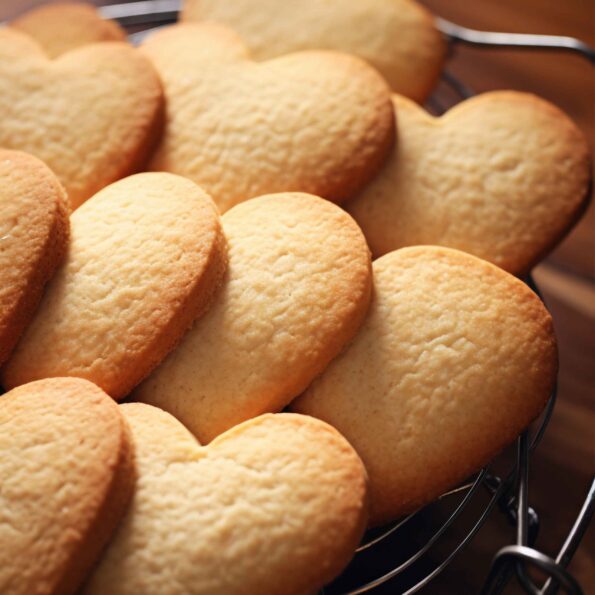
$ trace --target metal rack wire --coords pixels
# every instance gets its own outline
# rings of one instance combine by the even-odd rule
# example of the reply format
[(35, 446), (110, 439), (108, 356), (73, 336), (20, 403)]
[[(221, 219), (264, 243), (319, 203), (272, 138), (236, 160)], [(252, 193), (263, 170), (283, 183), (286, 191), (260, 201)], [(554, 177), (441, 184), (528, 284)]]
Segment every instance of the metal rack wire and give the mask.
[[(437, 577), (474, 538), (493, 511), (497, 510), (516, 527), (516, 542), (501, 549), (496, 553), (481, 592), (485, 595), (497, 595), (515, 577), (526, 592), (535, 595), (551, 595), (561, 589), (573, 595), (582, 595), (581, 587), (566, 569), (586, 530), (595, 510), (595, 479), (573, 526), (555, 559), (533, 548), (539, 525), (538, 515), (529, 505), (529, 473), (530, 457), (541, 441), (553, 413), (556, 397), (554, 391), (532, 435), (528, 429), (517, 440), (515, 463), (507, 472), (498, 474), (489, 465), (469, 482), (442, 496), (439, 501), (451, 501), (452, 508), (445, 521), (433, 530), (422, 543), (400, 559), (397, 545), (407, 529), (430, 510), (436, 503), (378, 531), (369, 532), (357, 551), (354, 561), (342, 576), (322, 591), (323, 595), (357, 595), (371, 592), (390, 584), (390, 593), (412, 594), (421, 590)], [(595, 50), (577, 39), (557, 36), (514, 34), (477, 31), (462, 27), (438, 17), (435, 24), (453, 47), (462, 44), (484, 47), (499, 47), (541, 50), (572, 51), (595, 64)], [(104, 6), (100, 9), (104, 18), (117, 19), (122, 25), (135, 30), (130, 35), (132, 42), (138, 42), (151, 30), (175, 21), (181, 4), (180, 0), (149, 0)], [(466, 534), (440, 562), (428, 565), (427, 555), (455, 523), (459, 523), (472, 504), (487, 494), (487, 500), (472, 519)], [(451, 74), (444, 72), (442, 82), (450, 94), (450, 103), (437, 93), (428, 102), (429, 108), (436, 113), (443, 113), (449, 105), (474, 95), (468, 87)], [(355, 584), (349, 575), (353, 567), (370, 565), (373, 576), (363, 583)], [(531, 567), (541, 570), (547, 577), (541, 586), (536, 585), (530, 574)], [(382, 569), (376, 562), (383, 557), (388, 560), (388, 566)], [(539, 293), (530, 276), (526, 282)]]

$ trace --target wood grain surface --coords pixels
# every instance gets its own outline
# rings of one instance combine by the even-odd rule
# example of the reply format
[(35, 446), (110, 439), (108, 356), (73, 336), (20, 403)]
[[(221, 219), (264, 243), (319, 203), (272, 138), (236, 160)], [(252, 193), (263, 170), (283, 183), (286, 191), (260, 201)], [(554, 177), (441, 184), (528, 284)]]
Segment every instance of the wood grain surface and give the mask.
[[(593, 406), (595, 378), (595, 208), (593, 202), (582, 220), (552, 255), (535, 270), (535, 276), (555, 320), (560, 350), (559, 400), (554, 415), (543, 442), (531, 460), (529, 501), (539, 514), (541, 525), (536, 547), (554, 556), (562, 543), (580, 507), (593, 475), (595, 447), (594, 435), (595, 417)], [(510, 50), (478, 49), (460, 46), (455, 49), (446, 68), (476, 92), (508, 88), (533, 92), (555, 103), (572, 117), (586, 134), (593, 150), (595, 143), (595, 87), (594, 68), (578, 56), (563, 53)], [(485, 30), (567, 35), (578, 37), (595, 47), (595, 0), (424, 0), (423, 4), (438, 15), (462, 25)], [(487, 573), (493, 554), (501, 547), (514, 541), (514, 530), (499, 513), (494, 513), (473, 542), (424, 593), (441, 594), (473, 593), (478, 591)], [(595, 593), (595, 531), (592, 526), (570, 567), (586, 593)], [(460, 523), (435, 547), (426, 569), (432, 569), (432, 560), (439, 561), (461, 537), (469, 527)], [(0, 0), (0, 20), (41, 2), (34, 0)], [(433, 525), (432, 515), (427, 515), (423, 522), (428, 526), (415, 526), (421, 534)], [(374, 593), (393, 594), (399, 590), (394, 584)], [(522, 592), (513, 582), (507, 593)]]

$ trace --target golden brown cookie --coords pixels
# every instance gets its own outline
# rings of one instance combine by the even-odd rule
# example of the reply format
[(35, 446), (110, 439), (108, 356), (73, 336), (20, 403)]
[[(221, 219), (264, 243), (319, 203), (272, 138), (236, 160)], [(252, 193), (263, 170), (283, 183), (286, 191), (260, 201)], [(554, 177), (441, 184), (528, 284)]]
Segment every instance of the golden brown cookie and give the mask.
[(26, 326), (31, 319), (42, 295), (44, 286), (52, 276), (65, 255), (69, 236), (69, 225), (66, 194), (55, 176), (40, 160), (24, 153), (0, 149), (0, 279), (0, 365), (6, 360)]
[(436, 119), (404, 97), (394, 96), (399, 131), (398, 143), (380, 174), (346, 207), (362, 227), (375, 257), (408, 245), (435, 244), (463, 250), (490, 261), (516, 275), (526, 272), (560, 241), (580, 215), (587, 199), (590, 176), (589, 150), (583, 134), (567, 116), (551, 104), (533, 95), (509, 91), (497, 91), (477, 96), (462, 103)]
[(242, 36), (256, 59), (262, 60), (301, 50), (314, 49), (336, 50), (354, 54), (366, 60), (382, 74), (394, 90), (417, 101), (426, 99), (439, 77), (446, 54), (447, 44), (442, 34), (436, 29), (433, 16), (422, 6), (411, 0), (306, 0), (280, 3), (276, 0), (185, 0), (181, 16), (185, 22), (208, 20), (226, 24)]
[(35, 317), (3, 370), (2, 377), (5, 387), (12, 387), (40, 378), (60, 376), (75, 376), (91, 380), (116, 399), (123, 397), (155, 367), (175, 345), (197, 316), (205, 311), (222, 279), (227, 260), (224, 238), (216, 208), (208, 196), (191, 181), (167, 173), (146, 173), (135, 175), (110, 185), (84, 204), (71, 217), (72, 240), (66, 261), (49, 285)]
[(148, 405), (133, 403), (120, 406), (132, 429), (139, 468), (138, 485), (130, 511), (84, 591), (88, 595), (164, 595), (300, 595), (314, 592), (337, 575), (351, 558), (362, 535), (367, 516), (367, 490), (365, 470), (358, 456), (340, 434), (326, 424), (309, 417), (289, 414), (265, 415), (237, 426), (218, 438), (207, 447), (201, 447), (187, 430), (169, 414)]
[(65, 187), (73, 209), (106, 185), (138, 169), (143, 163), (157, 138), (161, 123), (163, 99), (160, 81), (149, 61), (137, 50), (123, 43), (101, 43), (75, 49), (54, 60), (49, 59), (33, 39), (7, 26), (0, 30), (0, 146), (10, 149), (23, 150), (43, 160), (54, 172)]
[(67, 595), (76, 591), (116, 528), (129, 503), (133, 491), (135, 479), (132, 444), (129, 428), (117, 405), (101, 390), (85, 380), (70, 378), (57, 378), (32, 383), (18, 388), (0, 397), (0, 473), (2, 488), (0, 492), (0, 592), (4, 595), (58, 594)]
[(250, 59), (242, 42), (231, 30), (216, 24), (187, 24), (169, 27), (151, 36), (142, 47), (144, 53), (152, 59), (163, 80), (167, 101), (165, 134), (150, 164), (150, 169), (175, 173), (191, 178), (209, 192), (222, 213), (241, 201), (264, 194), (287, 191), (308, 192), (338, 202), (353, 196), (377, 172), (394, 141), (394, 121), (388, 86), (374, 70), (357, 58), (336, 52), (317, 51), (297, 53), (259, 64)]
[(518, 279), (496, 267), (471, 255), (447, 248), (420, 246), (393, 251), (374, 262), (374, 293), (368, 316), (355, 340), (292, 405), (292, 410), (317, 417), (336, 427), (356, 449), (368, 471), (371, 488), (371, 524), (380, 524), (417, 509), (476, 471), (516, 437), (542, 411), (554, 384), (557, 368), (557, 352), (551, 317), (538, 297)]
[(310, 195), (286, 193), (261, 197), (242, 203), (224, 215), (222, 219), (229, 246), (229, 269), (221, 291), (207, 315), (197, 322), (178, 347), (148, 379), (135, 390), (133, 398), (161, 407), (179, 418), (204, 444), (235, 424), (264, 413), (279, 411), (308, 386), (355, 335), (366, 313), (371, 291), (371, 268), (369, 252), (361, 231), (347, 213), (332, 203)]
[(10, 26), (34, 38), (43, 48), (47, 55), (53, 58), (73, 49), (96, 42), (113, 41), (126, 41), (126, 32), (114, 21), (106, 20), (102, 18), (94, 6), (79, 2), (60, 2), (41, 6), (26, 13), (11, 22)]

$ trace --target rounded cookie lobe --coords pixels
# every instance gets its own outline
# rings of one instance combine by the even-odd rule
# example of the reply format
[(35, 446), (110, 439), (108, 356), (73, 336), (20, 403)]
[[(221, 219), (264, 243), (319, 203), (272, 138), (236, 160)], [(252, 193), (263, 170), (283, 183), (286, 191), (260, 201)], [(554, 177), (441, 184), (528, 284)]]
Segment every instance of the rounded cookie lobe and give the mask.
[(66, 194), (54, 174), (39, 160), (24, 153), (0, 149), (0, 279), (0, 365), (8, 358), (18, 339), (33, 316), (42, 294), (44, 286), (52, 276), (65, 255), (69, 236), (69, 224)]
[(128, 425), (113, 400), (94, 385), (82, 379), (58, 378), (31, 383), (17, 388), (0, 397), (0, 475), (2, 482), (0, 493), (0, 590), (4, 595), (66, 594), (75, 593), (118, 524), (131, 498), (135, 480), (132, 443)]
[(421, 246), (392, 252), (374, 262), (374, 291), (369, 313), (355, 340), (291, 406), (294, 411), (318, 417), (337, 428), (357, 450), (369, 472), (371, 492), (371, 524), (379, 524), (412, 511), (430, 501), (487, 463), (494, 455), (509, 443), (541, 412), (553, 387), (557, 369), (557, 353), (551, 318), (539, 298), (519, 280), (490, 264), (465, 253), (445, 248)]
[(76, 208), (103, 187), (135, 171), (142, 166), (161, 132), (163, 96), (160, 80), (150, 62), (137, 50), (124, 43), (110, 42), (89, 45), (72, 50), (53, 60), (49, 58), (32, 38), (8, 26), (0, 30), (0, 147), (25, 151), (43, 160), (57, 176), (66, 189), (71, 207)]
[(302, 0), (298, 2), (285, 2), (281, 7), (277, 0), (235, 0), (231, 2), (216, 0), (185, 0), (181, 15), (185, 22), (204, 21), (216, 21), (235, 29), (244, 39), (257, 60), (268, 59), (292, 52), (309, 49), (330, 49), (357, 55), (370, 63), (383, 75), (394, 91), (421, 102), (428, 96), (439, 77), (446, 54), (447, 44), (443, 36), (436, 28), (433, 17), (424, 7), (410, 0)]
[(507, 90), (482, 94), (463, 102), (439, 118), (432, 117), (421, 108), (403, 97), (395, 96), (394, 101), (399, 124), (399, 140), (381, 173), (346, 207), (362, 227), (375, 257), (408, 245), (437, 244), (465, 251), (490, 261), (515, 275), (525, 273), (561, 240), (583, 211), (588, 194), (591, 172), (588, 146), (582, 133), (568, 117), (553, 105), (532, 95)]
[(10, 23), (10, 27), (14, 28), (34, 38), (44, 50), (49, 57), (53, 58), (78, 47), (92, 43), (108, 41), (126, 41), (126, 33), (116, 22), (103, 19), (94, 6), (78, 2), (59, 2), (53, 4), (42, 6), (27, 12)]
[(209, 197), (189, 180), (167, 173), (145, 173), (129, 177), (102, 190), (71, 216), (72, 239), (66, 260), (48, 287), (37, 314), (4, 369), (2, 376), (5, 386), (11, 387), (39, 378), (59, 376), (75, 376), (91, 380), (116, 399), (125, 396), (167, 355), (195, 319), (205, 311), (221, 281), (227, 262), (225, 241), (216, 209)]
[(371, 285), (371, 264), (367, 246), (359, 228), (345, 212), (332, 203), (311, 195), (287, 193), (260, 197), (241, 204), (224, 215), (222, 220), (229, 247), (229, 270), (212, 309), (187, 334), (178, 347), (149, 378), (134, 391), (133, 398), (161, 407), (180, 419), (204, 444), (237, 423), (261, 414), (281, 410), (314, 379), (354, 336), (364, 317), (369, 301)]
[(394, 120), (389, 88), (376, 71), (355, 56), (329, 51), (309, 51), (290, 54), (260, 64), (250, 60), (238, 36), (222, 25), (208, 23), (178, 25), (159, 31), (143, 44), (142, 50), (154, 63), (162, 78), (166, 96), (166, 121), (164, 135), (150, 163), (150, 169), (175, 173), (189, 177), (208, 191), (222, 212), (245, 200), (264, 194), (289, 191), (307, 192), (338, 202), (351, 198), (379, 170), (394, 141)]
[(264, 415), (235, 427), (204, 448), (172, 415), (139, 402), (120, 406), (132, 429), (139, 468), (138, 486), (129, 513), (86, 586), (85, 594), (144, 595), (252, 595), (295, 595), (314, 592), (337, 575), (351, 558), (364, 530), (367, 516), (367, 487), (365, 470), (359, 458), (342, 436), (328, 425), (309, 417), (291, 414)]

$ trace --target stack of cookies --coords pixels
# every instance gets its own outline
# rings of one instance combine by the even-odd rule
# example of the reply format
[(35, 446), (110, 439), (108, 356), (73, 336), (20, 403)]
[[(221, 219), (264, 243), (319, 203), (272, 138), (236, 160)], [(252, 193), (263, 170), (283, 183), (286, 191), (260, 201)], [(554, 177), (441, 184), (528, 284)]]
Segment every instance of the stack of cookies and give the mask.
[(351, 559), (367, 527), (387, 523), (424, 506), (486, 464), (540, 414), (556, 381), (557, 353), (551, 318), (540, 299), (519, 279), (565, 236), (584, 208), (591, 176), (586, 141), (568, 117), (543, 99), (512, 91), (489, 92), (464, 102), (437, 119), (420, 108), (440, 74), (447, 47), (430, 14), (410, 0), (315, 1), (280, 4), (271, 0), (186, 0), (180, 23), (156, 32), (137, 49), (127, 44), (124, 32), (85, 5), (51, 5), (21, 16), (0, 32), (0, 382), (6, 393), (0, 399), (0, 592), (5, 595), (86, 593), (96, 595), (311, 594), (338, 575)]

